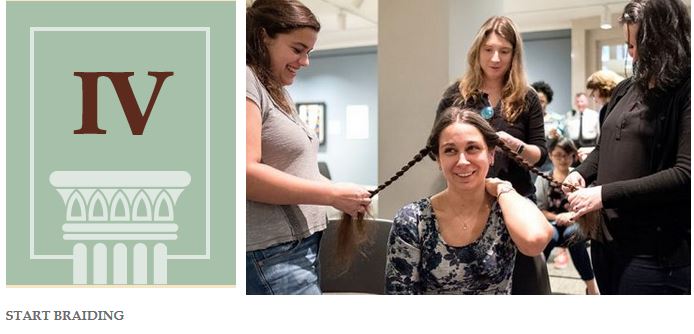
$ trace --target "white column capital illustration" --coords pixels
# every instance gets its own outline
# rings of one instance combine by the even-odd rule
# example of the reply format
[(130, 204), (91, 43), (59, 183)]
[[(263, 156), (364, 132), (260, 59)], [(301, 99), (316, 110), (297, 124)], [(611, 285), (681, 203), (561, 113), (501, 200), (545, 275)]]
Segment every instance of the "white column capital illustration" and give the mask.
[[(146, 284), (148, 280), (146, 271), (148, 253), (155, 250), (154, 264), (154, 284), (166, 284), (167, 248), (163, 242), (177, 240), (178, 225), (174, 221), (174, 207), (182, 192), (191, 182), (191, 175), (185, 171), (53, 171), (49, 177), (49, 182), (59, 193), (66, 207), (66, 222), (62, 227), (64, 240), (75, 241), (80, 247), (75, 247), (73, 275), (73, 283), (78, 284), (86, 284), (88, 262), (86, 257), (92, 257), (94, 284), (106, 284), (105, 269), (112, 252), (117, 260), (113, 265), (114, 270), (112, 283), (121, 284), (128, 279), (127, 252), (133, 252), (133, 284)], [(124, 242), (137, 242), (136, 247), (130, 251), (126, 248)], [(95, 248), (90, 251), (83, 243), (96, 243)]]

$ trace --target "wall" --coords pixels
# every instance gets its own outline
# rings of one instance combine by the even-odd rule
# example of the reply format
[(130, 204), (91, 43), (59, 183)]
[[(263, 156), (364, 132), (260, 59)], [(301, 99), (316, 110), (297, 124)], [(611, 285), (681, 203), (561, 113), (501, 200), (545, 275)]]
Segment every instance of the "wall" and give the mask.
[[(378, 100), (377, 96), (378, 88), (376, 47), (367, 47), (317, 52), (310, 54), (310, 66), (301, 70), (293, 83), (288, 89), (295, 102), (326, 102), (326, 143), (320, 146), (318, 160), (327, 162), (333, 180), (340, 182), (350, 182), (367, 185), (377, 184), (378, 158)], [(347, 105), (369, 105), (369, 139), (346, 139), (346, 114), (345, 110)]]
[[(327, 162), (334, 180), (375, 186), (391, 176), (405, 164), (424, 143), (433, 119), (433, 111), (444, 88), (459, 76), (447, 66), (435, 69), (434, 63), (451, 65), (455, 58), (459, 63), (463, 56), (461, 49), (446, 57), (444, 52), (432, 53), (421, 48), (412, 49), (408, 54), (377, 54), (375, 47), (367, 47), (316, 52), (311, 55), (311, 66), (300, 71), (295, 83), (288, 88), (295, 102), (326, 102), (327, 132), (326, 144), (320, 147), (319, 160)], [(529, 81), (546, 80), (555, 91), (554, 101), (550, 106), (554, 112), (564, 113), (572, 107), (571, 82), (571, 34), (569, 30), (523, 34), (525, 46), (525, 60)], [(407, 197), (392, 199), (393, 203), (380, 215), (391, 219), (395, 210), (405, 203), (436, 191), (443, 185), (435, 165), (429, 160), (415, 166), (402, 181), (396, 183), (383, 194), (385, 199), (395, 196)], [(369, 138), (364, 140), (349, 140), (345, 138), (345, 109), (348, 104), (365, 104), (369, 106)], [(396, 84), (381, 87), (379, 100), (378, 73), (385, 70), (378, 67), (378, 57), (386, 68), (399, 78)], [(451, 47), (449, 31), (426, 36), (440, 35), (437, 46), (432, 46), (427, 49)], [(417, 74), (414, 67), (396, 63), (408, 57), (415, 57), (412, 61), (420, 69)], [(390, 112), (379, 111), (378, 105), (386, 101), (395, 105)], [(379, 149), (378, 128), (386, 131), (385, 137), (380, 139), (389, 147)], [(405, 36), (399, 25), (393, 32), (399, 36)], [(417, 58), (411, 53), (418, 49), (423, 51)], [(407, 120), (402, 117), (408, 114), (417, 120)], [(396, 41), (392, 39), (381, 44), (391, 44)], [(426, 98), (422, 87), (427, 87)], [(418, 96), (416, 105), (412, 99)], [(452, 27), (446, 28), (444, 22), (443, 32)], [(411, 129), (404, 126), (411, 123)], [(382, 175), (378, 176), (380, 166)], [(411, 191), (413, 187), (420, 190)]]
[(524, 41), (525, 59), (524, 57), (529, 84), (541, 80), (546, 82), (552, 87), (554, 94), (553, 100), (549, 107), (551, 111), (562, 114), (573, 108), (573, 97), (571, 91), (571, 30), (558, 30), (558, 31), (527, 33), (522, 35)]

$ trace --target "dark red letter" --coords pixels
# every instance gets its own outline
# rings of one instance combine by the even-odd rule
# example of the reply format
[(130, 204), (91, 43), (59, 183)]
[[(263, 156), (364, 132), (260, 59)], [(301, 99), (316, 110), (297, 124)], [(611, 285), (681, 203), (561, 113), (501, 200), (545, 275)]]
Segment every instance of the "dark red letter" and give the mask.
[(75, 134), (105, 134), (106, 130), (99, 129), (97, 119), (98, 115), (97, 108), (97, 82), (99, 77), (106, 76), (111, 80), (124, 112), (133, 135), (142, 135), (148, 119), (150, 115), (159, 92), (166, 78), (173, 75), (173, 72), (148, 72), (148, 75), (156, 77), (156, 83), (144, 115), (138, 105), (130, 84), (129, 83), (129, 77), (133, 75), (133, 72), (75, 72), (74, 75), (82, 78), (83, 88), (82, 87), (83, 97), (82, 128), (74, 131)]

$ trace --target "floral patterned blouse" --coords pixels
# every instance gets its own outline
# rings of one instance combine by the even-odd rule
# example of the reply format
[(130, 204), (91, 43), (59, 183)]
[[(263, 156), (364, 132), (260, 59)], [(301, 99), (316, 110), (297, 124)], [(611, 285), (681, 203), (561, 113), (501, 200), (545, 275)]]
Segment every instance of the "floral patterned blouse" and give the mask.
[(386, 294), (510, 294), (512, 277), (516, 253), (516, 246), (512, 241), (503, 219), (499, 203), (494, 200), (488, 221), (479, 239), (463, 247), (448, 246), (438, 232), (438, 224), (432, 206), (430, 198), (424, 198), (402, 208), (396, 215), (391, 229), (388, 243), (386, 273)]

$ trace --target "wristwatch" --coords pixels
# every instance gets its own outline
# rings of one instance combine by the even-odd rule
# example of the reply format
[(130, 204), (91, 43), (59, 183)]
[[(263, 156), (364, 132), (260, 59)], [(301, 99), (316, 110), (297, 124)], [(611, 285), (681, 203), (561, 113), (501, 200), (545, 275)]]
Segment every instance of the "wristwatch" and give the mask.
[(517, 150), (517, 152), (515, 152), (519, 155), (522, 154), (523, 150), (524, 152), (525, 146), (524, 144), (521, 144)]

